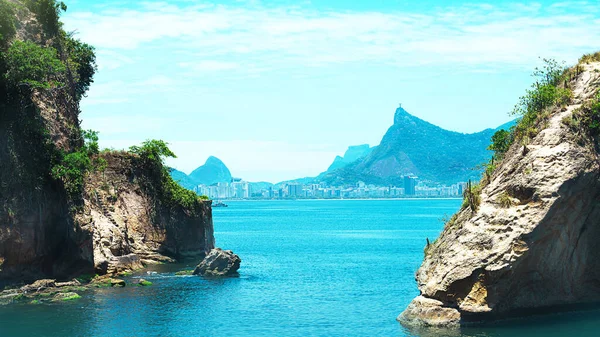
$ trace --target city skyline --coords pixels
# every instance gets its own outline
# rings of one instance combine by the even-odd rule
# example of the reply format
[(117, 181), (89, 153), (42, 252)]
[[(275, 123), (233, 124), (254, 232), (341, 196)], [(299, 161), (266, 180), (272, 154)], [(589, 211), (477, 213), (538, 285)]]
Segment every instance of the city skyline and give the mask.
[(214, 200), (247, 200), (306, 199), (353, 199), (402, 198), (443, 197), (452, 197), (457, 198), (462, 197), (466, 182), (459, 182), (451, 185), (433, 184), (422, 181), (415, 175), (410, 174), (404, 176), (401, 186), (393, 185), (385, 186), (365, 183), (359, 180), (356, 184), (338, 185), (330, 185), (324, 182), (303, 184), (296, 182), (274, 184), (267, 187), (263, 184), (250, 182), (234, 177), (231, 182), (220, 182), (209, 185), (200, 184), (191, 189), (198, 194), (206, 196)]

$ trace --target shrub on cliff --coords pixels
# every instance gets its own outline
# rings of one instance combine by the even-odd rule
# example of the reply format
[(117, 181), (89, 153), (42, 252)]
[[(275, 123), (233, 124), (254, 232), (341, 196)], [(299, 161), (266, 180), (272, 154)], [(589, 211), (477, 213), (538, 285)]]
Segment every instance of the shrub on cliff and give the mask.
[(46, 34), (50, 37), (56, 36), (59, 32), (63, 24), (59, 21), (60, 13), (66, 11), (67, 7), (65, 3), (61, 1), (49, 0), (27, 0), (26, 5), (30, 11), (34, 13), (41, 24)]
[(506, 130), (502, 129), (496, 132), (491, 138), (492, 142), (488, 149), (494, 151), (495, 155), (493, 156), (499, 159), (503, 157), (503, 156), (508, 150), (513, 141), (512, 137), (512, 133)]
[(98, 132), (90, 130), (81, 131), (84, 144), (79, 150), (66, 154), (61, 152), (59, 162), (53, 166), (51, 174), (54, 179), (61, 180), (73, 201), (79, 200), (83, 191), (84, 185), (84, 178), (88, 171), (95, 170), (103, 170), (106, 164), (105, 160), (99, 157)]
[(548, 115), (549, 109), (557, 105), (565, 105), (571, 100), (572, 94), (567, 85), (561, 85), (566, 79), (567, 68), (553, 59), (544, 59), (544, 66), (541, 68), (536, 68), (532, 76), (536, 79), (524, 96), (520, 97), (518, 102), (512, 111), (512, 115), (517, 115), (520, 119), (513, 132), (514, 139), (527, 141), (538, 133), (538, 124), (544, 122)]
[(15, 23), (14, 10), (10, 4), (4, 0), (0, 0), (0, 48), (6, 46), (8, 42), (13, 38), (16, 33)]
[(140, 146), (134, 146), (130, 147), (129, 151), (137, 155), (142, 166), (152, 171), (155, 181), (148, 181), (146, 185), (156, 191), (159, 200), (169, 206), (173, 207), (180, 206), (193, 211), (195, 205), (202, 200), (207, 199), (198, 196), (193, 192), (182, 187), (171, 177), (168, 167), (164, 165), (164, 158), (176, 158), (175, 154), (168, 148), (168, 144), (161, 140), (147, 140)]
[(4, 76), (10, 86), (15, 87), (26, 84), (34, 88), (50, 88), (60, 84), (58, 80), (60, 74), (66, 70), (65, 66), (57, 56), (56, 50), (51, 47), (43, 47), (29, 41), (15, 41), (8, 49), (4, 57), (6, 72)]
[(64, 38), (65, 44), (65, 49), (68, 55), (68, 63), (72, 70), (74, 77), (74, 90), (77, 100), (80, 100), (88, 90), (93, 81), (93, 77), (97, 69), (95, 52), (93, 47), (74, 38), (70, 35), (65, 34)]

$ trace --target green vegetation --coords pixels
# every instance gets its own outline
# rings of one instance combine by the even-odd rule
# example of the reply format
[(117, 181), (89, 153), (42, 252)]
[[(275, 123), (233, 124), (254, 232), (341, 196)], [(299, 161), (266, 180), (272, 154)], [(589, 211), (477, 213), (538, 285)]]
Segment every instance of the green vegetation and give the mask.
[(75, 279), (81, 283), (87, 283), (91, 282), (94, 278), (98, 276), (97, 274), (83, 274)]
[(513, 201), (511, 197), (506, 190), (498, 196), (498, 202), (502, 208), (508, 208), (512, 206), (513, 205)]
[(103, 158), (99, 157), (98, 132), (90, 130), (81, 131), (84, 144), (77, 151), (66, 154), (61, 152), (61, 158), (53, 168), (51, 174), (54, 179), (61, 180), (70, 196), (75, 200), (83, 193), (85, 175), (92, 170), (102, 170), (106, 167), (106, 162)]
[(488, 148), (488, 150), (494, 151), (494, 158), (502, 159), (504, 155), (508, 150), (513, 141), (513, 136), (512, 132), (502, 129), (495, 132), (491, 139), (492, 143)]
[(62, 301), (71, 301), (76, 300), (81, 298), (81, 296), (75, 293), (72, 293), (71, 295), (61, 298)]
[[(25, 200), (31, 205), (38, 199), (46, 198), (44, 190), (59, 181), (64, 187), (70, 201), (80, 202), (84, 173), (91, 168), (101, 167), (102, 163), (97, 161), (97, 136), (81, 130), (72, 120), (76, 120), (78, 111), (76, 105), (92, 83), (96, 68), (94, 48), (75, 39), (64, 31), (59, 19), (61, 13), (67, 9), (64, 3), (53, 0), (24, 0), (24, 5), (5, 0), (0, 0), (0, 112), (0, 133), (6, 142), (6, 153), (2, 153), (0, 164), (0, 218), (11, 220), (17, 217)], [(56, 108), (56, 120), (74, 124), (58, 134), (50, 134), (48, 124), (59, 123), (43, 118), (36, 103), (32, 99), (34, 95)], [(29, 32), (32, 40), (16, 40), (17, 30), (26, 28), (16, 24), (18, 20), (29, 16), (28, 10), (33, 13), (42, 31), (41, 36), (33, 30)], [(66, 140), (59, 149), (56, 145), (53, 137)]]
[(579, 60), (579, 64), (584, 64), (582, 63), (588, 64), (591, 62), (600, 62), (600, 52), (594, 52), (596, 53), (587, 54), (583, 55)]
[[(532, 138), (536, 136), (541, 128), (545, 127), (552, 109), (558, 107), (563, 107), (571, 101), (572, 93), (568, 84), (573, 75), (572, 71), (556, 61), (551, 59), (544, 59), (544, 65), (540, 68), (536, 68), (532, 75), (535, 80), (524, 96), (520, 97), (511, 114), (518, 118), (518, 123), (509, 130), (498, 130), (492, 137), (488, 150), (494, 151), (494, 155), (489, 163), (484, 164), (484, 179), (482, 179), (482, 186), (490, 182), (491, 177), (497, 166), (497, 162), (501, 161), (508, 150), (516, 140), (526, 145)], [(569, 121), (562, 121), (569, 124)]]
[(180, 206), (192, 210), (196, 204), (207, 199), (205, 196), (199, 196), (195, 193), (182, 187), (171, 177), (168, 167), (164, 165), (164, 158), (176, 158), (175, 154), (168, 148), (168, 144), (161, 140), (147, 140), (140, 146), (133, 146), (128, 150), (138, 156), (140, 165), (149, 170), (151, 174), (157, 180), (145, 185), (153, 188), (158, 195), (159, 199), (168, 206), (173, 207)]
[(0, 1), (0, 48), (6, 47), (5, 46), (16, 34), (14, 10), (12, 5), (5, 1)]
[(66, 70), (65, 66), (60, 60), (57, 55), (57, 51), (51, 47), (43, 47), (29, 41), (15, 41), (8, 49), (4, 57), (6, 69), (4, 76), (9, 85), (16, 87), (25, 84), (29, 85), (33, 88), (40, 88), (47, 89), (58, 86), (63, 84), (59, 80), (60, 75)]
[(465, 189), (462, 207), (463, 208), (469, 207), (474, 213), (478, 208), (481, 201), (481, 192), (482, 188), (480, 184), (474, 184), (469, 180)]
[(56, 36), (60, 31), (62, 27), (62, 24), (59, 19), (60, 17), (60, 13), (68, 10), (66, 5), (63, 1), (58, 2), (54, 0), (26, 0), (26, 5), (28, 9), (36, 15), (36, 17), (41, 24), (47, 36), (52, 37)]
[(563, 117), (562, 123), (571, 129), (575, 133), (577, 134), (580, 141), (584, 140), (586, 135), (596, 139), (600, 134), (600, 91), (590, 100), (586, 102), (579, 108), (574, 111), (572, 116)]
[(194, 270), (181, 270), (183, 271), (179, 271), (174, 274), (178, 276), (193, 275)]
[(93, 47), (76, 39), (73, 38), (71, 34), (65, 37), (65, 48), (69, 57), (68, 62), (73, 78), (75, 95), (77, 100), (80, 100), (88, 90), (93, 81), (93, 77), (97, 69), (95, 52)]
[(141, 286), (151, 286), (153, 283), (149, 281), (145, 280), (140, 280), (140, 282), (136, 285)]
[(558, 106), (565, 106), (572, 98), (572, 93), (567, 84), (567, 80), (569, 75), (565, 66), (552, 59), (544, 59), (544, 66), (541, 68), (536, 68), (533, 74), (535, 80), (530, 89), (527, 90), (525, 95), (519, 98), (519, 101), (513, 109), (512, 114), (518, 116), (520, 119), (512, 132), (513, 140), (519, 140), (526, 143), (538, 133), (540, 126), (547, 121), (551, 108)]

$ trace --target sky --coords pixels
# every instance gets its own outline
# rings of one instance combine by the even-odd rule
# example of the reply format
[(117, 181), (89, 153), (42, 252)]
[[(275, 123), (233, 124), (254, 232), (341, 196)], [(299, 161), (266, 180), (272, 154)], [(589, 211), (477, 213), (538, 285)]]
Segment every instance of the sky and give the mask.
[(83, 41), (95, 46), (99, 68), (87, 97), (81, 102), (83, 128), (99, 131), (101, 147), (125, 148), (148, 139), (163, 139), (179, 157), (166, 163), (188, 174), (212, 155), (224, 161), (234, 176), (250, 181), (275, 182), (318, 174), (326, 169), (337, 155), (342, 155), (348, 146), (362, 144), (377, 145), (392, 123), (395, 110), (399, 104), (413, 115), (449, 130), (470, 133), (496, 127), (512, 119), (508, 113), (531, 82), (531, 71), (541, 63), (540, 57), (553, 58), (572, 64), (583, 54), (600, 50), (600, 5), (598, 1), (564, 2), (551, 1), (521, 2), (507, 1), (469, 2), (454, 0), (393, 1), (389, 0), (241, 1), (210, 2), (185, 0), (164, 2), (145, 1), (71, 0), (62, 18), (66, 29)]

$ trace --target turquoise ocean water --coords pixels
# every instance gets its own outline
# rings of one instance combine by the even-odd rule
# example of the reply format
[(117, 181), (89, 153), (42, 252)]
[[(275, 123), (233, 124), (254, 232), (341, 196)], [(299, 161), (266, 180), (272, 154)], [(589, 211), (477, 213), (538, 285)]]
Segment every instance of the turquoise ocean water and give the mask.
[(0, 307), (0, 337), (19, 336), (335, 336), (600, 336), (600, 311), (570, 313), (512, 321), (485, 328), (472, 328), (459, 331), (406, 331), (394, 319), (418, 293), (413, 275), (421, 262), (426, 238), (433, 240), (442, 229), (441, 218), (456, 211), (462, 201), (454, 200), (341, 200), (229, 202), (230, 208), (214, 209), (215, 236), (218, 246), (235, 251), (243, 260), (239, 278), (205, 279), (193, 276), (174, 276), (175, 271), (192, 268), (194, 263), (158, 266), (133, 277), (143, 277), (153, 282), (152, 287), (127, 287), (120, 289), (101, 289), (86, 293), (76, 302), (47, 305), (32, 305), (28, 304)]

